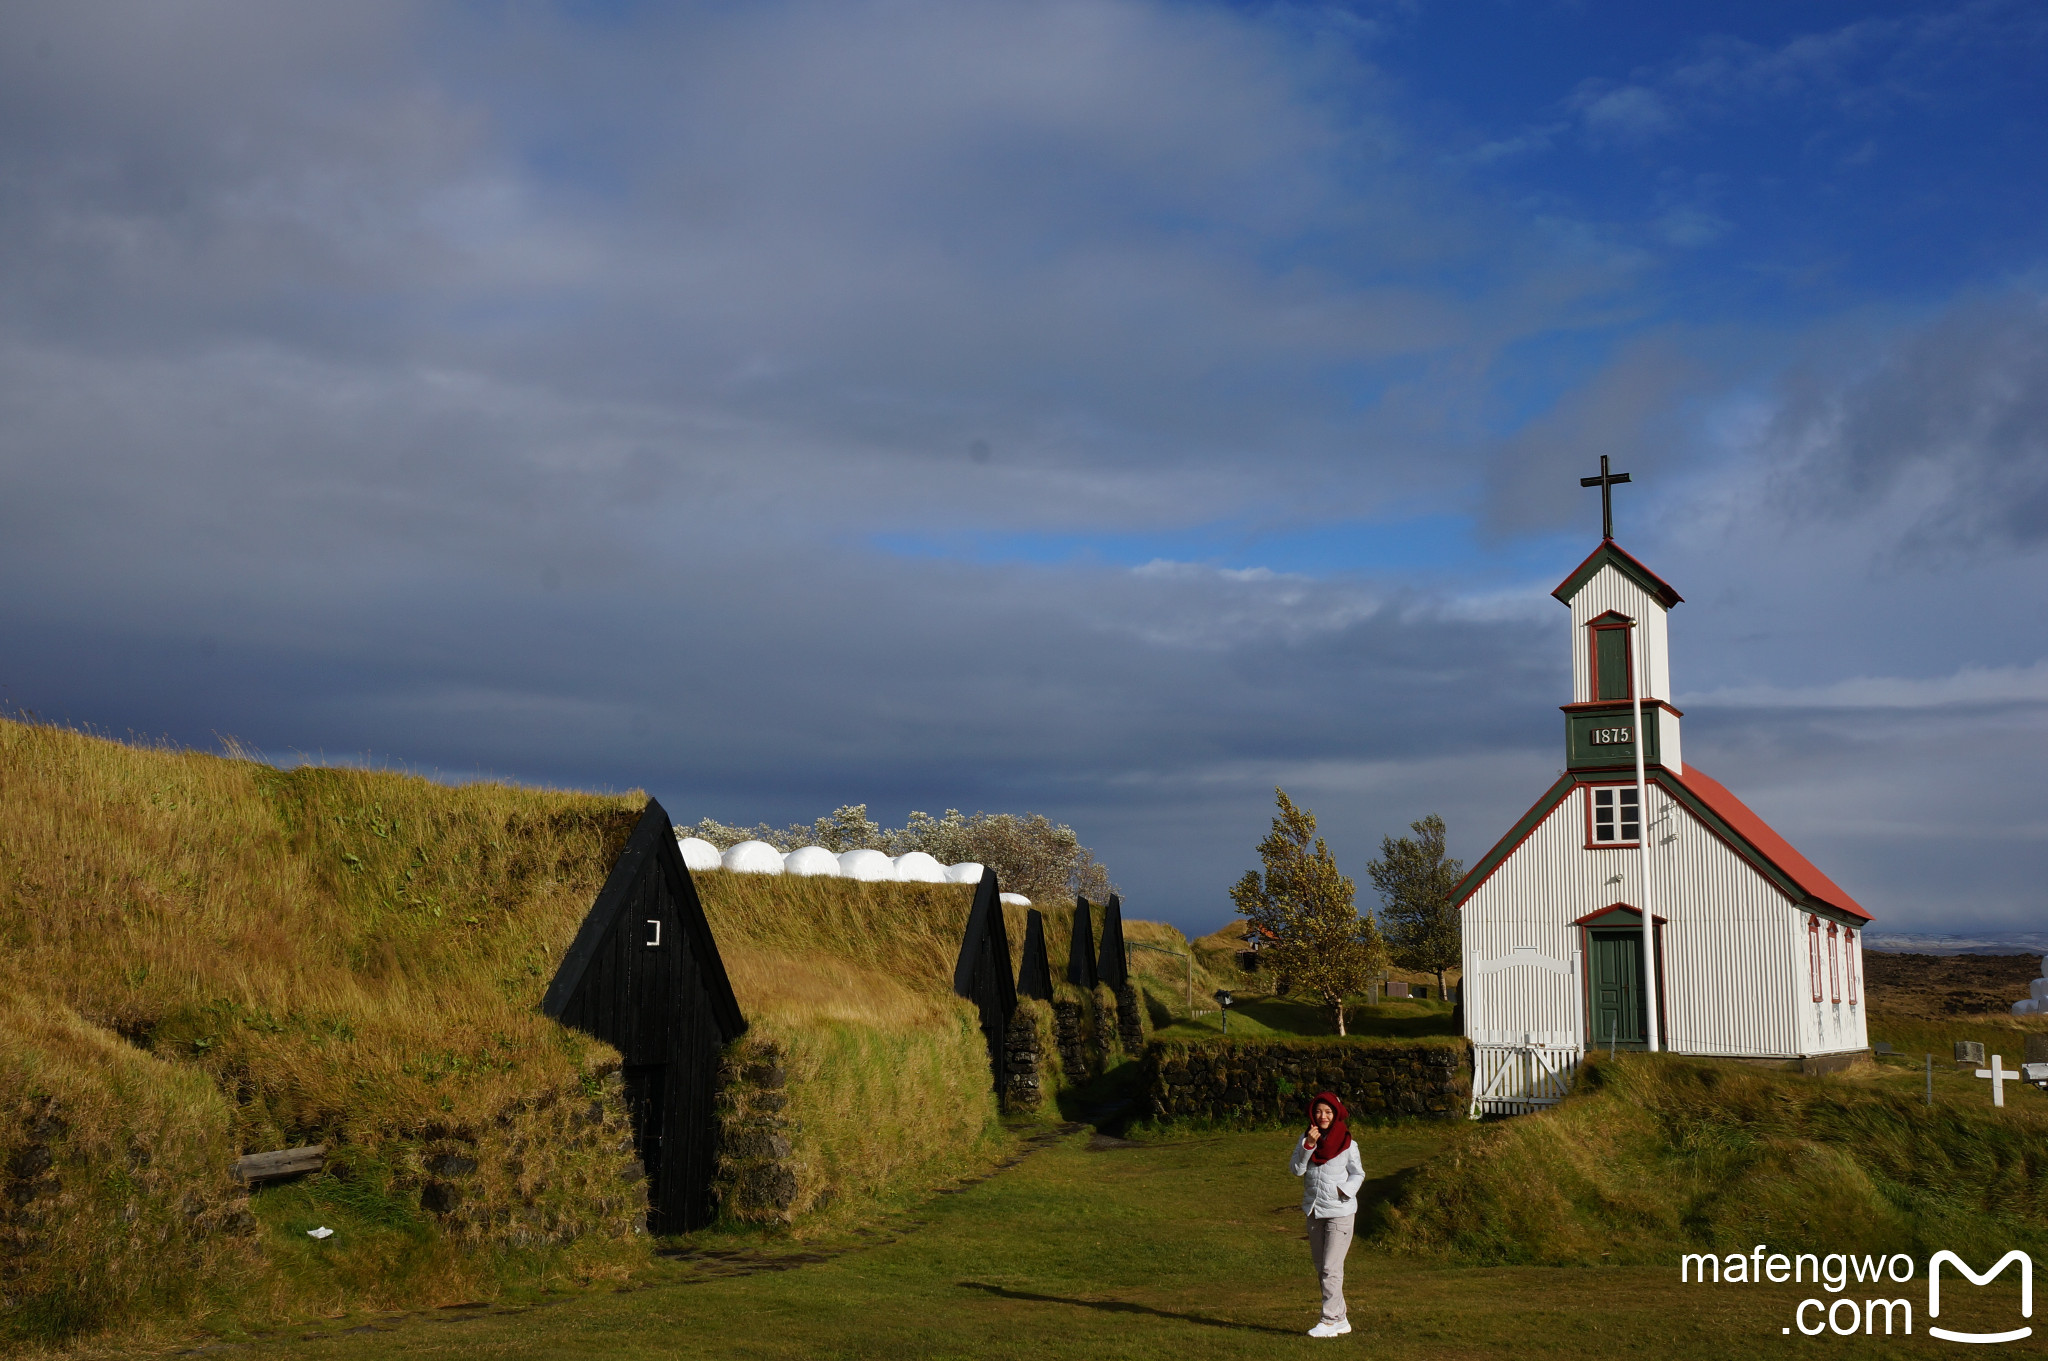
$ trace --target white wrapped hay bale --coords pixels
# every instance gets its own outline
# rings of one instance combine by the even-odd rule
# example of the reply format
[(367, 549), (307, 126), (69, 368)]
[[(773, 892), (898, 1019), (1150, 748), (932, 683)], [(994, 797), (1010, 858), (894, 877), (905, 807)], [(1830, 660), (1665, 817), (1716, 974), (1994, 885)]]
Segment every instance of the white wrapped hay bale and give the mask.
[(978, 885), (984, 873), (984, 866), (977, 862), (962, 862), (946, 867), (947, 883)]
[(932, 856), (923, 852), (911, 852), (896, 858), (893, 862), (898, 880), (906, 882), (947, 883), (945, 868)]
[(1020, 894), (1005, 892), (999, 894), (999, 898), (1002, 903), (1008, 905), (1029, 907), (1032, 903), (1029, 898)]
[(791, 875), (804, 876), (839, 876), (841, 872), (839, 858), (823, 847), (810, 845), (789, 853), (783, 857), (784, 872)]
[(838, 857), (841, 876), (864, 881), (895, 881), (897, 877), (894, 864), (888, 856), (872, 849), (860, 849), (847, 852)]
[(727, 849), (721, 858), (723, 867), (729, 871), (741, 873), (782, 874), (784, 870), (782, 854), (766, 842), (750, 839)]
[(719, 850), (712, 843), (696, 837), (679, 837), (678, 842), (680, 851), (686, 867), (693, 872), (722, 869), (722, 859)]
[(2015, 1015), (2027, 1015), (2048, 1014), (2048, 957), (2043, 958), (2043, 976), (2030, 982), (2030, 998), (2013, 1004), (2012, 1011)]

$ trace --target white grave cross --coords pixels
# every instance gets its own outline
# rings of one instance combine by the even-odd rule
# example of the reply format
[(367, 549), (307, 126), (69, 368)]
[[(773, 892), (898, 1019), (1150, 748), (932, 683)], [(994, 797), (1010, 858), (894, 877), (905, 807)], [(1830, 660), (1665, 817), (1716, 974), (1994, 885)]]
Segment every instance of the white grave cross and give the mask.
[(1975, 1070), (1975, 1077), (1991, 1079), (1995, 1107), (2004, 1107), (2003, 1085), (2006, 1080), (2019, 1080), (2022, 1076), (2020, 1071), (2003, 1069), (2000, 1055), (1993, 1054), (1991, 1061), (1992, 1065), (1989, 1069), (1980, 1068)]

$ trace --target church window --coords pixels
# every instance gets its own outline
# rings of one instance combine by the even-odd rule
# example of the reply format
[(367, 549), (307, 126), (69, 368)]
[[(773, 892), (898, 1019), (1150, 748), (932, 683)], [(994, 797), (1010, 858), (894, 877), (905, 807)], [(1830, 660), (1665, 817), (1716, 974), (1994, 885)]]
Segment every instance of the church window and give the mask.
[(1823, 1001), (1819, 928), (1818, 918), (1810, 915), (1808, 924), (1809, 944), (1809, 963), (1812, 1000), (1816, 1003)]
[(1858, 1004), (1858, 986), (1856, 966), (1857, 959), (1855, 931), (1849, 930), (1843, 934), (1844, 950), (1844, 962), (1848, 985), (1848, 1000), (1852, 1006)]
[(1598, 701), (1630, 698), (1631, 657), (1629, 625), (1624, 624), (1600, 624), (1592, 627), (1593, 698)]
[(1829, 976), (1831, 1000), (1837, 1003), (1841, 1001), (1840, 975), (1838, 961), (1838, 928), (1835, 923), (1830, 923), (1827, 930), (1828, 971)]
[(1638, 790), (1632, 787), (1609, 786), (1592, 789), (1593, 839), (1594, 844), (1618, 844), (1636, 842), (1640, 835)]

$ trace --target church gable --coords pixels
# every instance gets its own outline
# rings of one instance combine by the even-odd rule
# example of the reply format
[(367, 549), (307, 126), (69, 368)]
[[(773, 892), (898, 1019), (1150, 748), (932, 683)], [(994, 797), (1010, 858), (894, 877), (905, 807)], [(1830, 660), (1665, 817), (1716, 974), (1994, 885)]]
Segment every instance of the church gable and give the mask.
[(1551, 594), (1568, 606), (1573, 605), (1576, 597), (1604, 569), (1610, 569), (1631, 583), (1667, 610), (1682, 602), (1684, 598), (1610, 538), (1593, 551)]
[[(1694, 768), (1680, 775), (1659, 771), (1648, 780), (1652, 790), (1679, 805), (1698, 828), (1720, 842), (1775, 888), (1786, 904), (1862, 923), (1873, 919), (1866, 910), (1722, 786)], [(1573, 829), (1591, 821), (1586, 805), (1592, 790), (1617, 787), (1614, 783), (1583, 779), (1569, 774), (1561, 777), (1472, 868), (1451, 894), (1454, 905), (1463, 907), (1554, 813)], [(1618, 843), (1615, 848), (1595, 847), (1589, 834), (1578, 845), (1594, 852), (1634, 847), (1634, 840)], [(1660, 814), (1653, 798), (1651, 818)]]
[(1462, 906), (1579, 784), (1571, 775), (1562, 775), (1487, 853), (1476, 862), (1452, 892), (1451, 901), (1454, 906)]

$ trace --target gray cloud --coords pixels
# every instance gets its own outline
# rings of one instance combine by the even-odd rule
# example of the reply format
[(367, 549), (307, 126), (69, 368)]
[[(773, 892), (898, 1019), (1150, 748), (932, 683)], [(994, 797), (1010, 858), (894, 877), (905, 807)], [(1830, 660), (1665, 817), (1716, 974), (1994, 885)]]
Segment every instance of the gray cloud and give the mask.
[(1809, 371), (1793, 378), (1772, 432), (1772, 447), (1782, 468), (1787, 502), (1813, 513), (1887, 514), (1905, 552), (1929, 556), (1975, 556), (2013, 546), (2034, 547), (2048, 539), (2048, 305), (2031, 289), (1964, 303), (1900, 339), (1867, 375), (1843, 383)]
[[(1981, 322), (1902, 348), (1905, 380), (1823, 380), (1768, 400), (1767, 439), (1716, 448), (1686, 414), (1751, 371), (1692, 335), (1648, 332), (1504, 441), (1484, 419), (1504, 353), (1639, 316), (1645, 261), (1570, 223), (1520, 218), (1438, 179), (1408, 150), (1371, 67), (1223, 10), (1102, 2), (1034, 6), (778, 4), (664, 11), (628, 31), (523, 8), (504, 18), (389, 3), (310, 12), (226, 4), (9, 6), (0, 30), (0, 560), (1, 700), (112, 729), (583, 785), (649, 787), (681, 815), (786, 821), (864, 799), (893, 819), (913, 808), (1038, 808), (1076, 824), (1145, 906), (1213, 925), (1282, 784), (1311, 801), (1354, 874), (1385, 833), (1440, 810), (1469, 858), (1518, 815), (1554, 771), (1567, 646), (1547, 578), (1421, 589), (1166, 562), (1135, 569), (892, 557), (871, 546), (881, 533), (1167, 531), (1224, 520), (1282, 526), (1479, 504), (1498, 535), (1592, 523), (1576, 478), (1608, 451), (1647, 475), (1632, 523), (1694, 602), (1682, 618), (1687, 683), (1709, 691), (1926, 675), (1926, 641), (1890, 623), (1978, 582), (1984, 562), (1911, 570), (1883, 600), (1866, 588), (1875, 526), (1932, 457), (1964, 507), (1988, 488), (2007, 544), (2035, 544), (2028, 319), (1943, 369)], [(1789, 834), (1834, 834), (1799, 780), (1895, 770), (1866, 729), (1840, 736), (1831, 713), (1770, 701), (1703, 721), (1700, 740), (1739, 793), (1753, 770)], [(1795, 536), (1739, 513), (1782, 447), (1836, 516)], [(1798, 766), (1712, 735), (1716, 723), (1827, 759)], [(2039, 644), (1979, 657), (1980, 666), (2032, 667)], [(2002, 789), (2038, 790), (2023, 762), (2005, 762)], [(1844, 859), (1876, 854), (1845, 822)], [(1917, 418), (1878, 410), (1914, 388)]]

